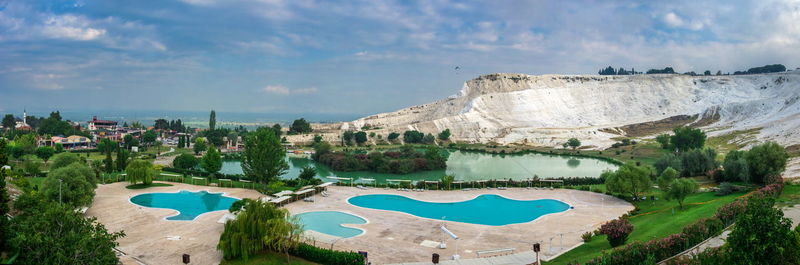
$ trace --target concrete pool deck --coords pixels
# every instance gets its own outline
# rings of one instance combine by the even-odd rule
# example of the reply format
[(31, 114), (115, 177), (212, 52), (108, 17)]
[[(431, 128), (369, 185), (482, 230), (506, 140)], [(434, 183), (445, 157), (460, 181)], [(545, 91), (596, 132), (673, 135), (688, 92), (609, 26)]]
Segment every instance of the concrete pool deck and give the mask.
[[(368, 251), (371, 263), (378, 264), (423, 261), (430, 261), (432, 253), (438, 253), (443, 260), (449, 260), (457, 248), (462, 259), (476, 258), (478, 251), (508, 248), (515, 248), (515, 253), (530, 250), (534, 242), (542, 243), (543, 257), (554, 255), (581, 242), (580, 234), (596, 229), (605, 222), (618, 217), (633, 209), (632, 205), (622, 200), (606, 195), (583, 191), (562, 189), (548, 190), (539, 189), (511, 188), (506, 190), (486, 189), (463, 191), (431, 191), (417, 192), (378, 188), (363, 189), (335, 186), (329, 188), (329, 197), (315, 196), (315, 202), (297, 202), (284, 206), (293, 214), (312, 211), (340, 211), (356, 215), (366, 219), (369, 223), (361, 225), (344, 225), (365, 230), (364, 234), (331, 242), (330, 238), (320, 238), (318, 246), (330, 247), (333, 242), (333, 249), (359, 251)], [(456, 202), (468, 200), (482, 194), (495, 194), (517, 200), (558, 199), (576, 208), (563, 212), (545, 215), (531, 222), (501, 226), (492, 226), (444, 221), (422, 218), (399, 212), (379, 210), (357, 207), (346, 202), (350, 197), (369, 194), (397, 194), (424, 201), (437, 202)], [(457, 243), (452, 240), (439, 229), (443, 222), (450, 231), (460, 237)], [(447, 249), (424, 246), (443, 240), (447, 243)], [(552, 252), (550, 243), (552, 237)]]
[[(435, 191), (413, 192), (379, 188), (361, 189), (350, 187), (333, 186), (328, 188), (329, 197), (314, 196), (315, 202), (296, 201), (285, 206), (292, 214), (314, 211), (342, 211), (367, 219), (368, 223), (361, 225), (345, 225), (365, 230), (364, 234), (350, 238), (340, 239), (311, 232), (307, 234), (317, 236), (317, 245), (322, 247), (354, 251), (368, 251), (370, 260), (374, 264), (429, 261), (432, 253), (440, 253), (442, 260), (449, 260), (457, 247), (462, 259), (475, 259), (477, 251), (505, 248), (516, 248), (515, 253), (530, 251), (532, 243), (541, 242), (544, 257), (560, 252), (581, 242), (580, 235), (587, 231), (593, 231), (600, 225), (633, 209), (632, 205), (616, 198), (596, 193), (573, 190), (538, 190), (519, 188), (510, 188), (506, 190), (488, 189), (465, 191)], [(98, 186), (93, 204), (86, 214), (97, 218), (110, 231), (125, 230), (126, 236), (118, 241), (120, 250), (149, 264), (180, 264), (181, 253), (192, 254), (192, 264), (218, 264), (223, 255), (215, 248), (224, 225), (216, 222), (228, 211), (219, 211), (203, 214), (193, 221), (170, 221), (163, 218), (175, 214), (174, 210), (142, 207), (129, 202), (129, 198), (142, 193), (161, 192), (194, 191), (225, 192), (226, 196), (255, 199), (263, 195), (253, 190), (202, 186), (174, 183), (168, 187), (154, 187), (141, 190), (130, 190), (125, 188), (129, 183), (115, 183)], [(468, 200), (482, 194), (496, 194), (515, 200), (558, 199), (576, 208), (563, 212), (546, 215), (528, 223), (499, 226), (491, 226), (442, 221), (422, 218), (403, 213), (363, 208), (347, 204), (347, 198), (369, 194), (397, 194), (424, 201), (439, 202), (452, 202)], [(460, 238), (457, 243), (446, 238), (447, 250), (424, 246), (444, 240), (446, 236), (438, 227), (443, 223)], [(550, 237), (553, 243), (551, 254)]]

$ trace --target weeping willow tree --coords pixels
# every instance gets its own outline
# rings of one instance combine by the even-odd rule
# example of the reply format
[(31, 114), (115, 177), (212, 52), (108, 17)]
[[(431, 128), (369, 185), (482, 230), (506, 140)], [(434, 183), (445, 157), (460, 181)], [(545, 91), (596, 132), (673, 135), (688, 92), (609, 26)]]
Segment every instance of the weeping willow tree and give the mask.
[(217, 248), (222, 251), (225, 259), (229, 260), (239, 258), (246, 260), (254, 254), (265, 249), (269, 249), (278, 252), (287, 253), (288, 259), (288, 250), (295, 247), (298, 242), (301, 230), (299, 225), (292, 219), (286, 209), (280, 209), (271, 204), (245, 198), (244, 209), (238, 214), (237, 218), (226, 223)]

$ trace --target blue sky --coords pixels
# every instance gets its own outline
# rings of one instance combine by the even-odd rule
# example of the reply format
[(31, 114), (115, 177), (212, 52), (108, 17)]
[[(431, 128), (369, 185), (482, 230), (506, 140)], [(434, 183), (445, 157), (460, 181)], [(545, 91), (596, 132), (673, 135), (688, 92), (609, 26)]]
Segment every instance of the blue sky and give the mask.
[(642, 69), (671, 66), (680, 71), (720, 70), (727, 72), (780, 62), (794, 69), (800, 61), (800, 0), (720, 1), (459, 1), (441, 0), (419, 1), (217, 0), (144, 0), (140, 1), (88, 0), (68, 1), (0, 0), (0, 113), (24, 108), (41, 110), (60, 109), (172, 110), (195, 111), (213, 109), (232, 112), (261, 112), (377, 113), (433, 101), (458, 92), (465, 81), (485, 73), (510, 72), (533, 74), (591, 74), (608, 65)]

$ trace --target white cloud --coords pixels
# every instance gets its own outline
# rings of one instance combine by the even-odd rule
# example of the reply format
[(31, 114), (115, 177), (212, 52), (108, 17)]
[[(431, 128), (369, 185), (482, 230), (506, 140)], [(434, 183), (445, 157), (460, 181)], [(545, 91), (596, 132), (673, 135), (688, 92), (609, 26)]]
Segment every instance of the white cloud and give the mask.
[(669, 27), (676, 28), (684, 28), (696, 31), (704, 28), (704, 22), (695, 19), (688, 21), (680, 16), (673, 12), (669, 12), (663, 16), (663, 20)]
[(319, 90), (315, 87), (300, 88), (296, 89), (291, 89), (285, 86), (281, 85), (267, 85), (260, 90), (263, 92), (273, 94), (287, 95), (292, 94), (313, 94), (318, 92)]

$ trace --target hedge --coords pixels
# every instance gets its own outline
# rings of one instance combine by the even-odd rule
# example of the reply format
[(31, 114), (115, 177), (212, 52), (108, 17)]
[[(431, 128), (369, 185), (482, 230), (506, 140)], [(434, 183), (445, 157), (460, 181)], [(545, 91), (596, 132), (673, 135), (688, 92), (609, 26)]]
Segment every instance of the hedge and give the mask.
[[(719, 208), (714, 216), (707, 218), (700, 219), (684, 228), (681, 233), (674, 234), (665, 238), (655, 239), (645, 242), (635, 242), (619, 248), (614, 249), (608, 252), (604, 251), (601, 256), (593, 259), (584, 265), (635, 265), (642, 264), (643, 261), (652, 261), (655, 263), (664, 260), (680, 253), (696, 245), (709, 238), (720, 235), (726, 225), (732, 223), (736, 216), (744, 211), (746, 203), (746, 198), (741, 198)], [(763, 187), (758, 190), (753, 192), (750, 196), (771, 196), (776, 197), (782, 192), (783, 184), (777, 183)]]
[(332, 250), (320, 248), (304, 243), (300, 243), (296, 248), (290, 249), (289, 254), (313, 262), (321, 264), (353, 265), (364, 265), (364, 257), (358, 253)]

